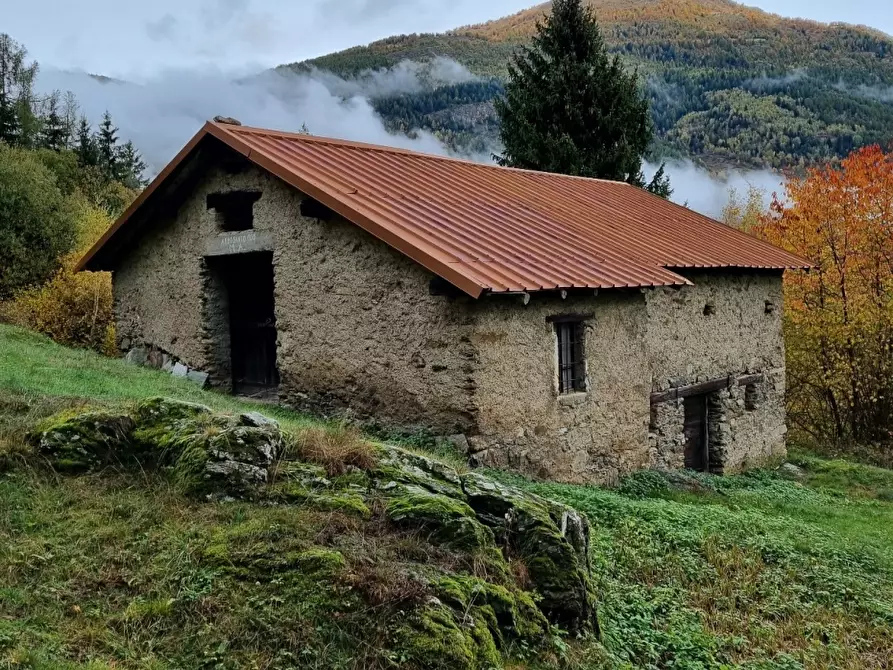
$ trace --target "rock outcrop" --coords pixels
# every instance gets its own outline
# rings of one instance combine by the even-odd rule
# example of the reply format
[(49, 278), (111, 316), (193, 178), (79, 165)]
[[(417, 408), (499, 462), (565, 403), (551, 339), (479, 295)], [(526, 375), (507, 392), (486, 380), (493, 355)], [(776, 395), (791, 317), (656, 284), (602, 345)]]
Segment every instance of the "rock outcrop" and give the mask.
[[(288, 458), (287, 439), (276, 422), (256, 412), (234, 416), (215, 413), (206, 406), (160, 398), (143, 401), (131, 413), (91, 412), (58, 416), (39, 426), (29, 437), (42, 455), (59, 471), (84, 472), (110, 467), (153, 467), (166, 476), (185, 494), (203, 499), (249, 499), (274, 504), (299, 504), (369, 520), (376, 514), (396, 529), (418, 532), (426, 541), (470, 558), (488, 578), (470, 575), (417, 574), (434, 594), (395, 635), (411, 647), (433, 635), (450, 643), (438, 653), (488, 659), (511, 638), (542, 638), (550, 623), (572, 632), (596, 631), (595, 603), (589, 573), (589, 525), (585, 517), (575, 510), (473, 472), (461, 473), (439, 461), (392, 446), (379, 446), (375, 466), (363, 469), (351, 466), (335, 477), (320, 465)], [(511, 574), (513, 561), (524, 565), (528, 583), (522, 589)], [(457, 658), (458, 667), (479, 667)]]

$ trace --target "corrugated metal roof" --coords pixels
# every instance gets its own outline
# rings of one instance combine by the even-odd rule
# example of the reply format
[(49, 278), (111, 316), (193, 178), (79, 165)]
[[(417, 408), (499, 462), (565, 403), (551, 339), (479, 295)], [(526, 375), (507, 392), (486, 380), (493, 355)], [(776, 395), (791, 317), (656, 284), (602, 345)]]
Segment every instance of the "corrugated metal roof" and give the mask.
[(81, 262), (80, 267), (93, 267), (95, 256), (179, 163), (186, 158), (202, 138), (210, 134), (475, 297), (485, 291), (502, 292), (589, 288), (640, 287), (688, 284), (673, 268), (722, 268), (787, 269), (809, 267), (809, 263), (781, 249), (625, 183), (513, 169), (345, 141), (209, 122)]

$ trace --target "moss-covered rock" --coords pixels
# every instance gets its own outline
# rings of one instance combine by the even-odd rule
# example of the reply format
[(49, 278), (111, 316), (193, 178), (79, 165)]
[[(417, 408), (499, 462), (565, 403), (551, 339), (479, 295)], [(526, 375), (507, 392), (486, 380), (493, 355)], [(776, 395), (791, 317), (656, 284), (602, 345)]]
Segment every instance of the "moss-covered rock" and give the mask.
[(84, 472), (115, 464), (127, 464), (132, 461), (131, 436), (136, 424), (130, 416), (111, 412), (94, 411), (77, 414), (64, 414), (53, 417), (41, 423), (29, 434), (29, 441), (36, 446), (40, 454), (47, 458), (53, 467), (60, 472)]
[(319, 465), (294, 461), (278, 463), (271, 473), (271, 482), (264, 497), (279, 503), (304, 505), (324, 511), (340, 512), (366, 519), (371, 518), (371, 511), (368, 504), (370, 480), (364, 471), (356, 470), (329, 480), (325, 469)]
[(395, 486), (387, 491), (387, 514), (389, 519), (400, 526), (423, 530), (427, 532), (430, 538), (438, 543), (457, 550), (474, 551), (494, 546), (494, 537), (492, 531), (478, 521), (473, 510), (464, 502), (420, 487), (412, 484)]
[(486, 620), (482, 617), (476, 618), (466, 612), (460, 612), (435, 599), (426, 606), (409, 615), (407, 623), (396, 630), (392, 643), (392, 658), (402, 665), (430, 670), (494, 670), (503, 667), (503, 662)]
[(462, 476), (462, 484), (470, 506), (474, 509), (479, 519), (493, 529), (499, 542), (510, 552), (521, 557), (527, 568), (532, 583), (541, 597), (540, 607), (549, 620), (569, 630), (574, 631), (596, 628), (595, 599), (589, 576), (589, 527), (586, 518), (571, 508), (493, 481), (477, 473)]
[(549, 624), (545, 617), (537, 607), (530, 595), (516, 586), (511, 588), (473, 576), (459, 575), (443, 576), (432, 579), (431, 585), (438, 599), (447, 604), (457, 611), (468, 612), (476, 612), (480, 619), (487, 622), (498, 648), (503, 649), (509, 641), (526, 640), (532, 647), (537, 645), (537, 639), (549, 631)]
[[(550, 622), (572, 631), (595, 628), (595, 605), (589, 578), (589, 529), (587, 519), (572, 509), (473, 473), (462, 475), (443, 463), (394, 447), (382, 447), (375, 466), (349, 467), (336, 477), (319, 465), (281, 458), (285, 451), (279, 424), (259, 414), (222, 415), (202, 405), (154, 397), (138, 405), (130, 415), (99, 412), (60, 416), (40, 425), (31, 438), (58, 469), (84, 471), (115, 462), (155, 468), (167, 474), (184, 493), (197, 497), (261, 499), (278, 505), (295, 505), (367, 519), (381, 502), (387, 519), (396, 526), (421, 531), (426, 541), (448, 548), (455, 566), (450, 573), (422, 570), (430, 597), (395, 632), (395, 650), (419, 667), (472, 669), (500, 667), (499, 651), (516, 640), (531, 648), (546, 634)], [(293, 543), (287, 529), (256, 528), (238, 528), (206, 547), (205, 560), (251, 581), (284, 574), (296, 579), (318, 574), (323, 580), (345, 571), (345, 559), (339, 552)], [(513, 576), (507, 557), (522, 560), (537, 595), (525, 592)]]
[(201, 553), (203, 562), (246, 580), (266, 580), (288, 576), (303, 578), (334, 579), (346, 569), (347, 564), (343, 555), (338, 551), (316, 546), (308, 546), (295, 538), (294, 533), (287, 529), (264, 527), (252, 522), (222, 530)]
[(411, 484), (428, 490), (432, 492), (449, 496), (461, 500), (465, 498), (458, 473), (453, 468), (434, 460), (396, 447), (386, 446), (382, 450), (377, 466), (369, 474), (380, 488), (387, 488), (395, 484)]
[(166, 426), (171, 427), (180, 421), (187, 419), (194, 419), (199, 416), (212, 414), (212, 410), (204, 405), (161, 397), (153, 397), (143, 401), (138, 404), (134, 413), (134, 418), (141, 428), (153, 426)]
[(139, 404), (131, 415), (93, 412), (55, 417), (40, 425), (31, 437), (40, 450), (59, 471), (85, 471), (113, 463), (166, 469), (179, 488), (189, 495), (250, 496), (267, 481), (268, 470), (282, 449), (282, 436), (277, 423), (260, 415), (248, 414), (237, 417), (215, 414), (203, 405), (161, 398), (152, 398)]

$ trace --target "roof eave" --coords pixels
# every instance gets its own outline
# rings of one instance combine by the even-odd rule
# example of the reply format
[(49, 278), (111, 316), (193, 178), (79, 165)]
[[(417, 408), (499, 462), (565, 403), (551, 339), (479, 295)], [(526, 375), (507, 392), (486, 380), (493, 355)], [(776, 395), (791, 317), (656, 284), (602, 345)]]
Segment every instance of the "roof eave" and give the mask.
[(75, 266), (75, 272), (111, 270), (110, 266), (100, 263), (100, 252), (106, 244), (134, 215), (193, 151), (208, 133), (212, 123), (207, 121), (202, 129), (191, 139), (175, 157), (137, 197), (119, 218), (115, 222), (84, 255)]

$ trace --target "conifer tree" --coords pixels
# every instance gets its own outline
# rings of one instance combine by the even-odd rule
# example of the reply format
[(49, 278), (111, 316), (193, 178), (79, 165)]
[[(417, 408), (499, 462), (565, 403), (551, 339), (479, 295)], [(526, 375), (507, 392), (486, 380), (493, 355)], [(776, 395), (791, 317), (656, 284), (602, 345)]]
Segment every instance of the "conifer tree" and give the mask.
[(36, 63), (26, 64), (27, 50), (5, 33), (0, 33), (0, 140), (9, 145), (24, 144), (24, 118), (30, 110), (24, 108), (30, 103), (33, 80), (37, 70)]
[[(645, 187), (641, 160), (653, 138), (647, 102), (639, 88), (637, 74), (624, 71), (619, 57), (609, 55), (593, 14), (580, 0), (554, 0), (551, 15), (537, 25), (537, 32), (530, 47), (523, 48), (512, 60), (504, 98), (497, 100), (504, 154), (497, 158), (501, 165), (544, 171), (625, 181)], [(670, 193), (668, 182), (662, 172), (646, 188), (665, 197)]]
[(136, 149), (132, 141), (127, 141), (120, 149), (118, 153), (119, 180), (130, 188), (137, 189), (147, 185), (143, 175), (147, 166), (143, 160), (141, 155)]
[(97, 149), (99, 165), (105, 177), (110, 180), (120, 179), (119, 166), (118, 128), (113, 123), (110, 113), (106, 111), (103, 116), (103, 120), (95, 137), (95, 144)]
[(67, 148), (70, 140), (69, 133), (65, 119), (60, 112), (59, 103), (59, 94), (55, 92), (47, 99), (45, 113), (42, 119), (41, 128), (39, 139), (40, 146), (56, 151), (60, 151)]
[(89, 123), (86, 117), (82, 116), (79, 123), (75, 147), (75, 152), (77, 156), (80, 167), (99, 167), (99, 158), (98, 149)]

